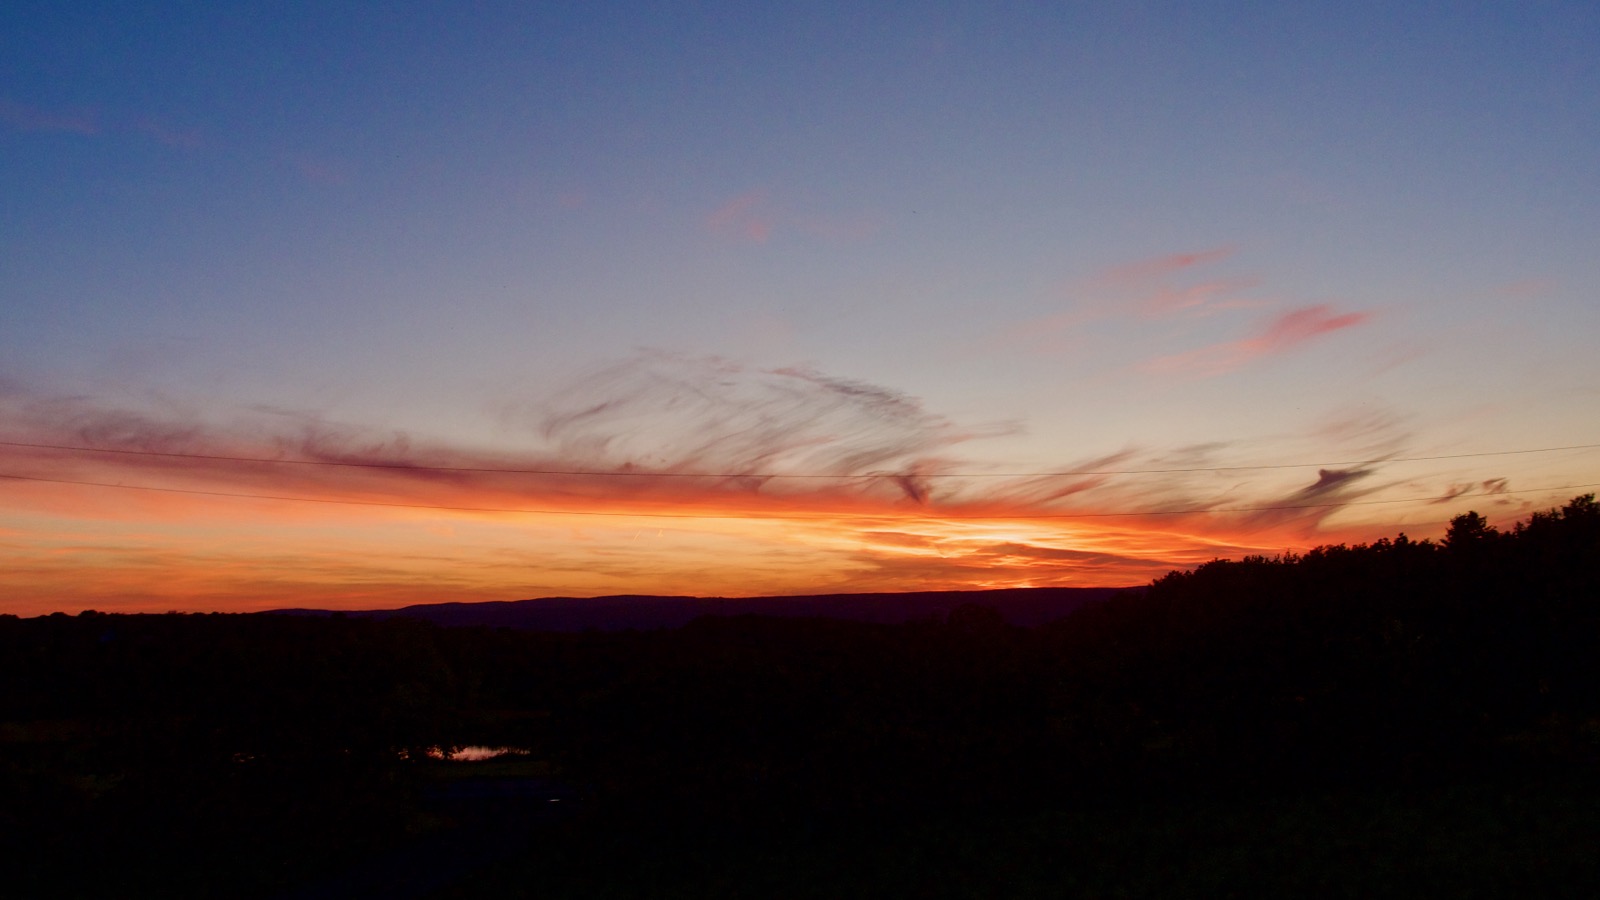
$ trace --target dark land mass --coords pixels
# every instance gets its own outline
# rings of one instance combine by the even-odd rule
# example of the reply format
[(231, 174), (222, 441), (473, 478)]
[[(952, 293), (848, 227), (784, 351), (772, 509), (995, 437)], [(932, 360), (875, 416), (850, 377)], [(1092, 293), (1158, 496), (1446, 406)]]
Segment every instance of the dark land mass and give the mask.
[[(704, 615), (676, 628), (570, 631), (440, 625), (406, 616), (103, 615), (0, 616), (0, 894), (9, 897), (1200, 897), (1600, 897), (1600, 508), (1589, 495), (1499, 532), (1474, 515), (1459, 516), (1442, 542), (1395, 540), (1204, 564), (1029, 628), (982, 601), (889, 624), (819, 616)], [(474, 763), (439, 760), (437, 750), (468, 745), (517, 746), (522, 756)]]
[[(380, 619), (403, 617), (445, 626), (481, 626), (565, 632), (677, 628), (703, 616), (749, 615), (796, 618), (815, 617), (885, 624), (900, 624), (923, 619), (942, 620), (959, 606), (976, 603), (995, 609), (1008, 624), (1031, 627), (1060, 619), (1090, 603), (1107, 599), (1125, 588), (1044, 588), (1011, 589), (721, 598), (639, 595), (618, 595), (587, 598), (558, 597), (510, 601), (421, 604), (390, 610), (349, 611), (346, 616)], [(263, 614), (331, 616), (330, 610), (284, 609)]]

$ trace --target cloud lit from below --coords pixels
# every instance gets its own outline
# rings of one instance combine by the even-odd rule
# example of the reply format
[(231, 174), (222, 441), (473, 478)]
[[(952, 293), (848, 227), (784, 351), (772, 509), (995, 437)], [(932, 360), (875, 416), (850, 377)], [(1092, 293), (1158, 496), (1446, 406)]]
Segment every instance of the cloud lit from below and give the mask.
[[(1021, 471), (982, 454), (985, 439), (1015, 433), (1016, 423), (959, 424), (900, 391), (799, 366), (761, 368), (724, 359), (646, 352), (499, 409), (502, 427), (525, 440), (525, 450), (487, 450), (313, 417), (249, 414), (218, 424), (170, 402), (143, 409), (109, 407), (88, 398), (48, 396), (9, 383), (0, 393), (0, 479), (0, 562), (9, 573), (0, 608), (23, 613), (79, 605), (124, 609), (396, 606), (411, 602), (622, 593), (768, 594), (1022, 586), (1133, 584), (1214, 558), (1387, 533), (1389, 523), (1340, 518), (1395, 482), (1372, 477), (1386, 463), (1245, 474), (1217, 464), (1221, 444), (1171, 450), (1133, 448), (1092, 457), (1064, 457), (1050, 473)], [(1368, 446), (1381, 418), (1356, 435)], [(1485, 479), (1480, 492), (1504, 491), (1504, 483)]]
[(1285, 353), (1325, 335), (1364, 324), (1372, 319), (1372, 314), (1365, 312), (1337, 313), (1327, 304), (1317, 304), (1282, 313), (1267, 322), (1251, 337), (1212, 345), (1178, 354), (1160, 357), (1149, 361), (1141, 367), (1146, 371), (1159, 374), (1190, 374), (1202, 377), (1214, 376), (1237, 370), (1261, 358)]

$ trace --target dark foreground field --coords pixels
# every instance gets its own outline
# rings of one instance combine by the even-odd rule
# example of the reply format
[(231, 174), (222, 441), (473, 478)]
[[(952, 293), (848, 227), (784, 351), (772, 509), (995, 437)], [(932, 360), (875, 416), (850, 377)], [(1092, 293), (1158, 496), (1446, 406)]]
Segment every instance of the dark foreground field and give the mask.
[[(1600, 896), (1600, 507), (1582, 497), (1502, 533), (1462, 516), (1441, 544), (1396, 539), (1290, 557), (1213, 563), (1087, 607), (1057, 622), (1020, 628), (981, 604), (902, 624), (752, 616), (709, 616), (669, 630), (572, 633), (454, 627), (397, 619), (208, 615), (0, 617), (0, 849), (4, 896), (449, 897), (719, 897)], [(519, 747), (523, 754), (486, 762), (443, 761), (439, 750), (471, 745)]]
[(1149, 800), (1111, 806), (1028, 812), (870, 818), (810, 832), (752, 834), (678, 829), (665, 821), (652, 828), (621, 830), (571, 823), (544, 833), (519, 852), (432, 896), (456, 898), (533, 897), (793, 898), (1237, 897), (1594, 897), (1600, 883), (1600, 786), (1587, 774), (1549, 779), (1506, 779), (1405, 790), (1278, 792), (1269, 795)]

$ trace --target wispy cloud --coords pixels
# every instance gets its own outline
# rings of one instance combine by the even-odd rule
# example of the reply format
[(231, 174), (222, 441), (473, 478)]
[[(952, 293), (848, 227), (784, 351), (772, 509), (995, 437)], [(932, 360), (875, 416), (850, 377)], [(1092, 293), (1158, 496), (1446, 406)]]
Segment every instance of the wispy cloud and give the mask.
[(1158, 321), (1179, 318), (1200, 318), (1228, 311), (1262, 306), (1266, 302), (1247, 294), (1261, 284), (1256, 276), (1225, 276), (1193, 281), (1197, 269), (1233, 258), (1237, 248), (1225, 246), (1198, 251), (1175, 253), (1108, 267), (1085, 279), (1069, 283), (1059, 291), (1070, 305), (1065, 310), (1012, 326), (1001, 333), (995, 343), (1001, 346), (1018, 346), (1055, 355), (1079, 345), (1073, 336), (1087, 324), (1112, 320)]
[(150, 116), (131, 118), (112, 117), (108, 122), (96, 112), (88, 110), (45, 110), (0, 97), (0, 123), (16, 130), (27, 132), (60, 133), (87, 136), (118, 136), (141, 135), (174, 149), (193, 149), (201, 144), (201, 132), (195, 128), (182, 128)]
[(796, 229), (811, 236), (835, 243), (851, 243), (869, 240), (884, 229), (882, 217), (866, 214), (853, 215), (808, 215), (795, 217), (793, 222)]
[(305, 180), (315, 184), (330, 185), (341, 185), (347, 182), (349, 178), (346, 168), (337, 163), (323, 159), (302, 156), (290, 160), (293, 167)]
[(1445, 504), (1465, 496), (1478, 496), (1491, 497), (1507, 493), (1509, 489), (1509, 478), (1499, 477), (1485, 480), (1462, 482), (1451, 482), (1439, 497), (1430, 502), (1435, 505)]
[(56, 132), (92, 136), (100, 133), (101, 129), (96, 117), (91, 113), (80, 111), (53, 111), (40, 109), (0, 98), (0, 121), (17, 130), (33, 132)]
[(774, 201), (769, 191), (761, 187), (741, 193), (726, 200), (705, 216), (704, 225), (712, 233), (727, 239), (756, 244), (766, 243), (780, 230), (789, 235), (804, 235), (833, 243), (851, 243), (869, 239), (883, 228), (882, 217), (863, 213), (845, 213), (798, 210)]
[(1197, 267), (1227, 259), (1235, 255), (1237, 251), (1236, 247), (1229, 245), (1199, 251), (1174, 253), (1109, 267), (1100, 271), (1092, 278), (1090, 283), (1097, 286), (1138, 287)]
[(1150, 291), (1132, 306), (1145, 318), (1168, 318), (1178, 316), (1207, 316), (1226, 310), (1251, 308), (1261, 306), (1263, 301), (1241, 298), (1239, 294), (1259, 286), (1259, 278), (1237, 278), (1206, 282), (1179, 288), (1160, 287)]
[(82, 454), (44, 449), (0, 448), (7, 472), (28, 476), (116, 481), (127, 475), (147, 476), (153, 486), (406, 503), (519, 508), (593, 508), (596, 503), (635, 511), (801, 509), (885, 511), (937, 502), (941, 497), (931, 479), (955, 465), (954, 448), (982, 437), (1011, 433), (1012, 424), (961, 427), (902, 392), (804, 367), (754, 368), (724, 359), (646, 353), (590, 373), (548, 394), (503, 408), (503, 422), (526, 437), (527, 451), (490, 452), (327, 420), (315, 414), (267, 412), (219, 426), (170, 404), (164, 410), (105, 407), (88, 398), (40, 396), (14, 386), (0, 394), (0, 440), (101, 448), (112, 453)]
[[(102, 448), (106, 454), (0, 446), (0, 472), (26, 476), (317, 499), (430, 506), (735, 515), (911, 516), (923, 525), (910, 530), (865, 522), (856, 532), (925, 535), (927, 522), (1049, 517), (1210, 515), (1213, 510), (1314, 500), (1333, 509), (1372, 468), (1322, 472), (1312, 486), (1287, 492), (1270, 482), (1225, 472), (1243, 448), (1218, 443), (1156, 451), (1137, 448), (1061, 461), (1050, 474), (1027, 474), (978, 454), (983, 439), (1018, 433), (1017, 422), (957, 423), (901, 391), (800, 366), (762, 368), (720, 358), (646, 352), (590, 372), (546, 394), (502, 406), (501, 426), (526, 440), (526, 449), (490, 451), (334, 421), (313, 413), (258, 411), (219, 425), (172, 401), (141, 409), (106, 407), (90, 398), (45, 396), (11, 383), (0, 385), (0, 441)], [(1351, 439), (1365, 450), (1389, 424), (1366, 422)]]
[(716, 234), (756, 243), (764, 243), (770, 238), (773, 226), (766, 191), (761, 189), (753, 189), (726, 200), (706, 217), (706, 227)]
[(187, 150), (199, 147), (201, 143), (201, 131), (195, 128), (177, 128), (151, 118), (145, 117), (136, 122), (136, 129), (148, 137), (168, 147)]
[(1548, 296), (1554, 293), (1560, 288), (1560, 284), (1557, 280), (1550, 278), (1530, 278), (1498, 285), (1493, 289), (1495, 294), (1501, 297), (1515, 299), (1530, 299)]
[(1003, 423), (968, 429), (927, 410), (917, 398), (888, 388), (825, 374), (809, 367), (753, 368), (725, 359), (646, 351), (631, 359), (595, 371), (547, 397), (508, 409), (508, 415), (539, 435), (557, 456), (629, 471), (714, 472), (766, 490), (784, 492), (799, 490), (796, 482), (770, 476), (817, 475), (839, 480), (829, 489), (876, 490), (887, 486), (918, 502), (928, 497), (927, 475), (949, 468), (949, 452), (960, 443), (1012, 432), (1015, 426)]
[(1153, 373), (1181, 373), (1204, 377), (1219, 375), (1236, 370), (1260, 358), (1281, 354), (1306, 344), (1319, 337), (1367, 323), (1373, 314), (1365, 312), (1336, 313), (1328, 304), (1317, 304), (1282, 313), (1267, 321), (1253, 336), (1239, 340), (1220, 343), (1182, 353), (1160, 357), (1144, 363), (1140, 368)]
[[(1215, 557), (1309, 546), (1339, 533), (1329, 520), (1393, 484), (1377, 476), (1387, 462), (1251, 473), (1226, 468), (1265, 449), (1243, 441), (1172, 448), (1138, 448), (1060, 461), (1052, 474), (1028, 474), (981, 455), (983, 437), (1015, 433), (1015, 423), (957, 423), (902, 391), (801, 366), (757, 367), (726, 359), (644, 351), (499, 410), (514, 447), (491, 450), (333, 420), (314, 413), (254, 410), (220, 422), (173, 400), (119, 408), (85, 397), (52, 396), (0, 379), (0, 441), (101, 448), (103, 453), (0, 445), (0, 482), (0, 567), (32, 574), (0, 591), (0, 608), (18, 590), (55, 591), (97, 571), (99, 596), (251, 597), (265, 605), (275, 589), (344, 606), (425, 599), (429, 583), (459, 598), (667, 591), (755, 594), (830, 590), (1131, 583)], [(1339, 433), (1364, 449), (1393, 424), (1366, 419), (1340, 426)], [(1427, 497), (1437, 486), (1412, 479), (1406, 488)], [(1504, 481), (1488, 478), (1472, 491), (1505, 491)]]

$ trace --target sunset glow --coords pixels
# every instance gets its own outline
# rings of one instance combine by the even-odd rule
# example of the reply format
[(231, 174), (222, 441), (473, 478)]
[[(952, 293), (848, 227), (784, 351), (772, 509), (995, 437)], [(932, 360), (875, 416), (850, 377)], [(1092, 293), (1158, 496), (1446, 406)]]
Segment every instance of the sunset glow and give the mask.
[(29, 3), (0, 15), (0, 238), (0, 613), (393, 607), (422, 602), (637, 593), (729, 596), (1059, 585), (1126, 586), (1210, 560), (1394, 536), (1433, 537), (1468, 508), (1502, 524), (1600, 487), (1596, 145), (1600, 146), (1599, 22), (1588, 6), (1494, 16), (1393, 10), (1352, 23), (1329, 11), (1255, 10), (1225, 24), (1184, 7), (1011, 14), (940, 4), (917, 16), (838, 9), (748, 17), (732, 7), (690, 13), (493, 8), (454, 17), (448, 41), (418, 12), (265, 13), (247, 26), (206, 9), (89, 20)]
[[(71, 595), (81, 607), (108, 610), (392, 606), (420, 602), (651, 592), (735, 596), (793, 593), (1135, 584), (1212, 559), (1303, 550), (1318, 543), (1371, 540), (1405, 527), (1421, 537), (1436, 533), (1463, 502), (1513, 519), (1541, 503), (1559, 502), (1561, 491), (1509, 492), (1507, 480), (1438, 481), (1439, 461), (1389, 461), (1335, 475), (1328, 470), (1219, 470), (1134, 456), (1085, 462), (1056, 474), (995, 473), (997, 478), (910, 464), (903, 473), (784, 478), (782, 453), (767, 460), (776, 473), (690, 475), (678, 464), (652, 469), (624, 465), (596, 475), (575, 459), (480, 457), (442, 447), (397, 451), (362, 443), (362, 450), (340, 451), (324, 435), (316, 459), (285, 451), (283, 442), (249, 447), (232, 437), (189, 432), (178, 450), (99, 452), (45, 448), (43, 435), (2, 447), (7, 508), (0, 544), (8, 575), (0, 598), (10, 610), (33, 614), (60, 608), (47, 598)], [(1578, 478), (1597, 448), (1547, 454), (1545, 481)], [(1457, 472), (1494, 464), (1493, 457), (1456, 460)]]

